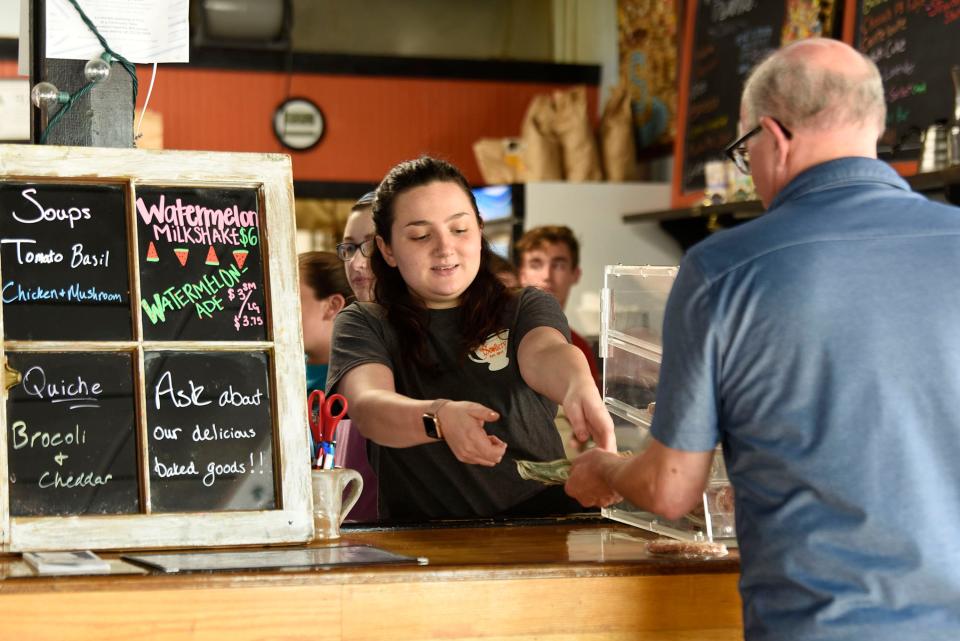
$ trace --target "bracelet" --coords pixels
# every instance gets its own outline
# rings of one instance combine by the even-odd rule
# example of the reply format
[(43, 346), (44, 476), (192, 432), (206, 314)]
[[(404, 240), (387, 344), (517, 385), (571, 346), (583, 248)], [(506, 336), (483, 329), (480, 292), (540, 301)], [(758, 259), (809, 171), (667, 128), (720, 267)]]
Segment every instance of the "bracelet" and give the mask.
[(431, 405), (427, 413), (431, 415), (435, 418), (435, 425), (438, 439), (444, 439), (442, 427), (440, 419), (438, 415), (439, 410), (445, 405), (450, 402), (450, 399), (436, 399)]

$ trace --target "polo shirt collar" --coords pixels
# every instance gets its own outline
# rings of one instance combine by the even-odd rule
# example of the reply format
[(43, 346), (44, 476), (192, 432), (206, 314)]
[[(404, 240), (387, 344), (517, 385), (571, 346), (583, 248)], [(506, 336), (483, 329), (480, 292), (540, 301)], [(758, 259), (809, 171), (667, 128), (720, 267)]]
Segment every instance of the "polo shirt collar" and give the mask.
[(783, 189), (779, 192), (767, 209), (770, 212), (786, 202), (816, 191), (820, 191), (845, 184), (870, 182), (910, 191), (910, 186), (895, 170), (886, 163), (878, 160), (864, 157), (846, 157), (832, 160), (810, 167), (799, 174)]

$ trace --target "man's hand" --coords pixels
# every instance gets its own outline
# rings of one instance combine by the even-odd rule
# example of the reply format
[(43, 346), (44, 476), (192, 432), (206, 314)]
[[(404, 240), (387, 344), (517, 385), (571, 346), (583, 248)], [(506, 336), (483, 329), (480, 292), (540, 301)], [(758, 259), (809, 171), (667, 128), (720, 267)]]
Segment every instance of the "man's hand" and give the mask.
[(614, 453), (595, 448), (573, 459), (570, 476), (565, 486), (565, 492), (586, 507), (596, 506), (605, 507), (618, 502), (623, 499), (611, 488), (611, 480), (620, 466), (626, 464), (627, 460)]
[(483, 423), (500, 419), (498, 413), (480, 404), (466, 401), (452, 401), (441, 406), (437, 413), (444, 439), (457, 459), (463, 463), (487, 466), (494, 466), (500, 462), (507, 448), (507, 444), (495, 436), (487, 434)]

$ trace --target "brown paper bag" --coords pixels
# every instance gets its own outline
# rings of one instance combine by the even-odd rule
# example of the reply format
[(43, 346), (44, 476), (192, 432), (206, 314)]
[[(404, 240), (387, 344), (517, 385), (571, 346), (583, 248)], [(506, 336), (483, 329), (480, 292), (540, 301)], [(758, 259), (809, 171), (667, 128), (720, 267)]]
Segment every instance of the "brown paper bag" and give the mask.
[(527, 181), (563, 181), (563, 161), (560, 141), (555, 132), (554, 123), (556, 113), (550, 95), (537, 95), (531, 101), (524, 118), (521, 133), (522, 146), (521, 157)]
[(555, 91), (553, 97), (556, 113), (554, 129), (562, 144), (564, 175), (568, 181), (575, 182), (604, 180), (596, 142), (587, 112), (587, 93), (584, 85), (564, 91)]
[(485, 184), (499, 184), (524, 182), (526, 178), (526, 172), (521, 158), (522, 150), (522, 144), (519, 138), (483, 138), (474, 143), (473, 148), (476, 160)]
[(601, 116), (600, 131), (601, 152), (604, 173), (608, 181), (621, 182), (636, 179), (636, 155), (630, 94), (625, 80), (621, 81), (612, 91)]

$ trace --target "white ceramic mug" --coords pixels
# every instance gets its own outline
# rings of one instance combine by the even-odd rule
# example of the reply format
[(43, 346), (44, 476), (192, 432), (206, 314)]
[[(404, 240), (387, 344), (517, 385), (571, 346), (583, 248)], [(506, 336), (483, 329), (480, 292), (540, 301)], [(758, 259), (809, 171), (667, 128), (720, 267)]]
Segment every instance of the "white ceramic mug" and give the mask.
[[(359, 498), (363, 488), (363, 479), (357, 470), (338, 468), (326, 470), (312, 470), (312, 482), (314, 509), (314, 524), (315, 528), (314, 539), (334, 539), (340, 537), (340, 527), (348, 514)], [(349, 486), (349, 492), (344, 500), (344, 492)]]

